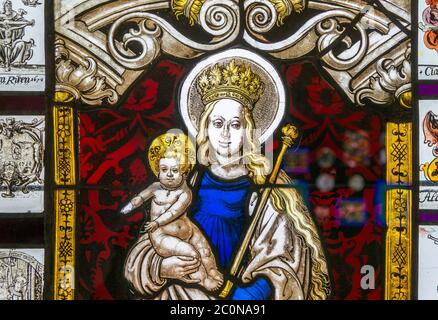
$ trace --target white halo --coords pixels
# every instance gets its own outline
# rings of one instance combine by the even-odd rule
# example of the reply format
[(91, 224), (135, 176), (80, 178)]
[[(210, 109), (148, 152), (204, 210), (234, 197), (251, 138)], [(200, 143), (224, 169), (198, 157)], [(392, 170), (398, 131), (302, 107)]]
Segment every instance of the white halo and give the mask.
[[(197, 123), (190, 115), (190, 110), (193, 98), (190, 95), (190, 91), (196, 88), (196, 80), (203, 70), (221, 61), (233, 58), (245, 61), (247, 64), (256, 66), (264, 73), (264, 77), (272, 84), (264, 87), (270, 87), (276, 91), (272, 93), (277, 97), (275, 105), (268, 103), (265, 107), (270, 107), (277, 110), (273, 115), (272, 120), (261, 135), (259, 139), (261, 143), (265, 142), (274, 132), (279, 125), (285, 113), (286, 99), (285, 89), (281, 78), (278, 72), (269, 61), (250, 51), (243, 49), (230, 49), (225, 51), (215, 54), (200, 62), (192, 69), (185, 79), (181, 90), (179, 107), (182, 118), (191, 136), (196, 137), (198, 133)], [(265, 121), (269, 121), (267, 118)]]

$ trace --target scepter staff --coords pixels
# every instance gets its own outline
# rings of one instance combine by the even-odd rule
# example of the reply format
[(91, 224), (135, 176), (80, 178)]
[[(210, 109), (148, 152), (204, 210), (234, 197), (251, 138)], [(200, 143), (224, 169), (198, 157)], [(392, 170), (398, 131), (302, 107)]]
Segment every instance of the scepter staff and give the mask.
[[(267, 187), (263, 190), (261, 198), (255, 209), (252, 221), (248, 229), (241, 245), (234, 259), (230, 272), (231, 279), (235, 278), (241, 268), (242, 261), (249, 247), (250, 242), (253, 237), (256, 228), (271, 194), (273, 188)], [(298, 136), (298, 131), (296, 127), (290, 124), (286, 124), (282, 129), (282, 146), (271, 175), (268, 181), (270, 185), (275, 184), (277, 179), (282, 161), (287, 148), (290, 148), (294, 143)], [(233, 288), (234, 284), (231, 280), (227, 280), (225, 286), (218, 296), (221, 298), (226, 298)]]

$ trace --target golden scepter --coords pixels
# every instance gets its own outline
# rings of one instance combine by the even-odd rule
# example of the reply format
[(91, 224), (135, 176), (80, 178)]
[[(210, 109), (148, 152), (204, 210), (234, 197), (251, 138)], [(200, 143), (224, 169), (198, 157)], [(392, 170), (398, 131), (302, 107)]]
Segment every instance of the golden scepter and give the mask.
[[(271, 194), (272, 188), (267, 187), (263, 191), (261, 198), (257, 205), (253, 218), (241, 245), (234, 259), (230, 272), (231, 279), (235, 278), (241, 268), (241, 264), (248, 248), (259, 220)], [(286, 124), (282, 129), (282, 146), (274, 167), (271, 175), (268, 181), (271, 186), (276, 183), (277, 178), (285, 151), (293, 145), (298, 136), (298, 131), (296, 127), (290, 124)], [(234, 284), (231, 280), (227, 280), (225, 286), (218, 296), (221, 298), (226, 298), (233, 288)]]

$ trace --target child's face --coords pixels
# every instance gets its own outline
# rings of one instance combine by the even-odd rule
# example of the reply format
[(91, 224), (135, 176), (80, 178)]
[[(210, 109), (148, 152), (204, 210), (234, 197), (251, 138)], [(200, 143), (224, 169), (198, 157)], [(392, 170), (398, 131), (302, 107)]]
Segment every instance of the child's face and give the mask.
[(171, 188), (175, 188), (181, 185), (182, 180), (183, 181), (184, 177), (181, 173), (179, 164), (177, 160), (173, 158), (162, 158), (159, 162), (159, 179), (160, 183), (166, 187)]

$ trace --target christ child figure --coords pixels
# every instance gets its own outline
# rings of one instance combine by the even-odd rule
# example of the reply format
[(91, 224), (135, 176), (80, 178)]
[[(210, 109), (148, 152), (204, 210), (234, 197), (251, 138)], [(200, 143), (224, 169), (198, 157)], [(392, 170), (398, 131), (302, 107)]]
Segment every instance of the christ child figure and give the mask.
[(186, 256), (201, 260), (201, 265), (197, 271), (189, 275), (190, 282), (198, 283), (210, 291), (218, 290), (223, 283), (223, 275), (218, 271), (215, 259), (208, 242), (199, 229), (187, 216), (187, 210), (192, 200), (192, 193), (185, 179), (188, 174), (192, 169), (195, 162), (194, 149), (189, 140), (184, 134), (167, 133), (156, 138), (152, 143), (149, 149), (148, 158), (151, 168), (159, 181), (152, 184), (138, 194), (121, 210), (121, 214), (126, 214), (151, 199), (150, 221), (146, 224), (144, 230), (149, 233), (151, 242), (157, 253), (164, 258), (172, 256)]

